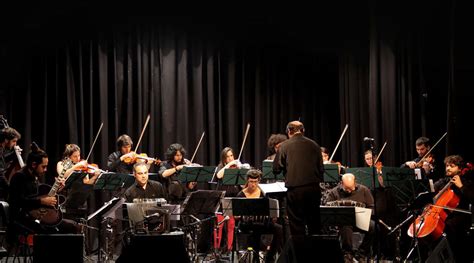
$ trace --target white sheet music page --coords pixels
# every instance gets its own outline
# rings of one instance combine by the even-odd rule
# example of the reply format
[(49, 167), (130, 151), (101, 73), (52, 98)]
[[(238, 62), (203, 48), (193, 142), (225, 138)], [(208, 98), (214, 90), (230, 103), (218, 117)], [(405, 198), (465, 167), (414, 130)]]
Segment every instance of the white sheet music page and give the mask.
[(370, 222), (372, 211), (373, 210), (369, 208), (355, 207), (356, 226), (360, 229), (366, 231), (370, 230), (369, 229)]
[(287, 190), (287, 189), (284, 182), (274, 182), (276, 183), (260, 184), (259, 185), (260, 189), (262, 190), (264, 194), (271, 193), (286, 192)]

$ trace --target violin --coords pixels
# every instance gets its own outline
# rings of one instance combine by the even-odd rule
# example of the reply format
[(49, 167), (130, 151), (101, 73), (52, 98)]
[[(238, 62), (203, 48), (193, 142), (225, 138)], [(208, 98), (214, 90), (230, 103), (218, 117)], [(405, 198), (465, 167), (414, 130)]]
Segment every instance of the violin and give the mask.
[(87, 163), (87, 165), (77, 168), (76, 171), (82, 171), (89, 174), (93, 174), (97, 172), (98, 170), (101, 173), (105, 173), (107, 172), (99, 168), (97, 164), (92, 163), (92, 164)]
[(146, 153), (142, 153), (140, 154), (134, 154), (134, 156), (132, 157), (128, 157), (124, 158), (124, 162), (128, 164), (132, 164), (137, 162), (138, 161), (143, 161), (147, 163), (153, 163), (157, 165), (161, 164), (161, 160), (156, 158), (148, 157)]

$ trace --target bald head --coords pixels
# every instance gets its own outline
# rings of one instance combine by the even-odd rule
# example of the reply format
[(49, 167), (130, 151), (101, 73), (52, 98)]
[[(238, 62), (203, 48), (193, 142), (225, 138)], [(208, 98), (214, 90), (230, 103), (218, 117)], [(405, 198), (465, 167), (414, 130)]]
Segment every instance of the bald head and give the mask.
[(296, 134), (304, 134), (304, 126), (302, 122), (298, 121), (292, 121), (287, 124), (287, 128), (286, 130), (289, 137), (291, 137), (295, 135)]
[(342, 185), (345, 191), (350, 192), (354, 191), (355, 189), (355, 178), (354, 174), (349, 173), (345, 173), (347, 174), (342, 175)]

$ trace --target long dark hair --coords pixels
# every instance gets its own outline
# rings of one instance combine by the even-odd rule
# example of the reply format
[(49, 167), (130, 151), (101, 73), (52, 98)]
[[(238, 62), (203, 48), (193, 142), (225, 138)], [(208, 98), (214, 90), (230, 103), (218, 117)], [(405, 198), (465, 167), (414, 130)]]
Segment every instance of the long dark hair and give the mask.
[(224, 163), (228, 152), (230, 152), (234, 153), (233, 149), (229, 147), (225, 147), (221, 152), (221, 165), (223, 166), (227, 165)]
[(174, 157), (178, 151), (182, 154), (183, 158), (181, 163), (184, 163), (184, 159), (186, 154), (186, 150), (185, 149), (182, 145), (178, 143), (175, 143), (170, 145), (165, 153), (166, 160), (171, 163), (174, 159)]

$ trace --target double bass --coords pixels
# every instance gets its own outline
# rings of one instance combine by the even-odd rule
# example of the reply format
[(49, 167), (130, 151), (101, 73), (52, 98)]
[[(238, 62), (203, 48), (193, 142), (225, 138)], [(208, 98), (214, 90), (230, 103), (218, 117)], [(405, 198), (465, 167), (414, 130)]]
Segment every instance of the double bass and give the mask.
[[(22, 149), (17, 145), (16, 144), (13, 148), (16, 158), (8, 164), (8, 165), (5, 171), (5, 176), (6, 180), (10, 181), (12, 176), (19, 170), (25, 166), (25, 164), (23, 160), (21, 155)], [(4, 128), (10, 128), (10, 127), (7, 120), (2, 116), (4, 115), (0, 115), (0, 122)]]

